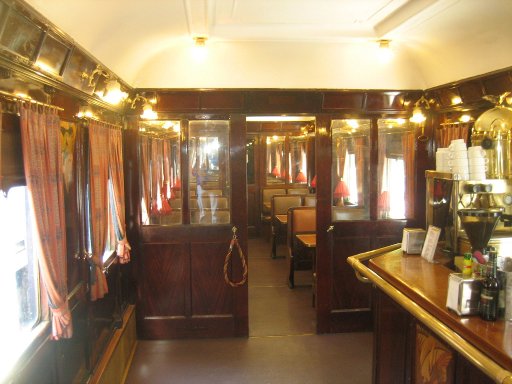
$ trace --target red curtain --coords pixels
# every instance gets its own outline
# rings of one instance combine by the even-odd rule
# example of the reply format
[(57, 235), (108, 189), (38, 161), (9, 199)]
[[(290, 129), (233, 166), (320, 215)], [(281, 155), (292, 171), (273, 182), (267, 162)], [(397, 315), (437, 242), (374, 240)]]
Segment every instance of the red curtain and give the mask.
[(405, 202), (405, 218), (413, 218), (414, 212), (414, 203), (415, 167), (415, 137), (414, 132), (406, 132), (402, 137), (402, 144), (404, 165), (405, 181), (405, 194), (404, 198)]
[(467, 145), (468, 141), (468, 135), (472, 126), (472, 122), (468, 123), (450, 123), (442, 124), (436, 131), (436, 140), (438, 144), (439, 142), (439, 147), (444, 148), (449, 146), (452, 140), (457, 139), (464, 139)]
[[(143, 202), (141, 202), (142, 207), (148, 217), (145, 218), (149, 218), (150, 212), (150, 160), (149, 162), (150, 154), (150, 139), (145, 136), (140, 136), (141, 146), (141, 168), (143, 184), (142, 185), (142, 190)], [(144, 222), (143, 224), (149, 224), (149, 219), (148, 222)]]
[(386, 154), (387, 148), (386, 134), (384, 133), (378, 135), (378, 190), (379, 194), (378, 199), (378, 217), (385, 218), (389, 212), (390, 208), (389, 194), (388, 187), (386, 179), (386, 185), (384, 185), (384, 182), (387, 171), (387, 163), (386, 165), (387, 158)]
[(108, 130), (100, 123), (90, 119), (89, 128), (90, 197), (91, 215), (90, 223), (92, 239), (91, 240), (92, 250), (89, 260), (91, 272), (90, 275), (90, 296), (93, 301), (104, 297), (108, 292), (108, 288), (106, 278), (103, 272), (103, 257), (106, 246), (108, 230), (108, 183), (109, 139)]
[(48, 107), (37, 106), (22, 102), (20, 106), (20, 118), (24, 167), (38, 238), (38, 261), (41, 273), (41, 278), (48, 297), (52, 318), (52, 339), (71, 338), (73, 333), (72, 319), (67, 300), (67, 263), (66, 230), (64, 208), (64, 184), (62, 170), (60, 127), (60, 121), (56, 110)]
[(131, 248), (126, 237), (125, 210), (124, 185), (123, 159), (122, 144), (122, 133), (120, 129), (112, 128), (109, 131), (109, 142), (110, 146), (109, 157), (109, 162), (110, 176), (112, 184), (113, 207), (114, 205), (113, 219), (117, 241), (117, 255), (121, 264), (129, 263), (130, 259), (130, 252)]
[(357, 188), (358, 194), (358, 206), (365, 206), (364, 184), (368, 182), (367, 179), (368, 175), (367, 174), (367, 160), (366, 156), (368, 147), (367, 137), (359, 137), (354, 139), (354, 145), (356, 169)]

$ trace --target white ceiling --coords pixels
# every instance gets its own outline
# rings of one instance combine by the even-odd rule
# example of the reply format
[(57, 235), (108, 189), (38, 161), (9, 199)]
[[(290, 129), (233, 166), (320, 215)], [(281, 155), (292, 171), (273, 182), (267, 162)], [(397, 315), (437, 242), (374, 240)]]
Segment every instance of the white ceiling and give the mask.
[[(512, 39), (509, 34), (512, 17), (512, 0), (143, 0), (25, 0), (131, 86), (142, 88), (252, 88), (381, 89), (422, 89), (512, 66)], [(378, 57), (376, 39), (389, 38), (394, 55), (391, 61), (383, 62)], [(208, 42), (202, 55), (196, 56), (192, 36), (207, 35)]]

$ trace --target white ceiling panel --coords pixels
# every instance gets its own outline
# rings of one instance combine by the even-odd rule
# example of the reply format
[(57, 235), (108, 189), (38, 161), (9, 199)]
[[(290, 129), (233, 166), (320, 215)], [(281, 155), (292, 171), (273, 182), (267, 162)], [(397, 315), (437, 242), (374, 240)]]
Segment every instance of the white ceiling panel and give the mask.
[[(512, 15), (512, 0), (144, 0), (26, 0), (31, 5), (125, 81), (136, 87), (188, 88), (205, 87), (230, 88), (260, 87), (265, 88), (426, 88), (510, 66), (512, 62), (512, 42), (507, 31)], [(392, 62), (382, 63), (376, 58), (376, 39), (390, 37), (394, 56)], [(199, 60), (193, 53), (192, 36), (208, 36), (206, 51)]]

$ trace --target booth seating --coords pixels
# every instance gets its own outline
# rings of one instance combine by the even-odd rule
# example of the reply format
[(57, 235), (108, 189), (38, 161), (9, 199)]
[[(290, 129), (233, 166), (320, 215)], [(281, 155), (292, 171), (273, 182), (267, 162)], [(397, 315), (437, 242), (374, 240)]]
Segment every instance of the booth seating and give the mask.
[(289, 283), (290, 288), (294, 288), (294, 272), (297, 270), (313, 270), (314, 264), (314, 251), (305, 248), (295, 236), (299, 234), (312, 234), (316, 233), (316, 207), (302, 207), (293, 207), (288, 210), (287, 215), (287, 243), (288, 253), (290, 260)]
[(182, 222), (182, 214), (181, 209), (173, 209), (170, 213), (163, 215), (154, 217), (151, 223), (151, 224), (166, 225), (174, 225), (181, 224)]
[(309, 193), (309, 192), (308, 188), (291, 188), (287, 190), (287, 193), (291, 195), (291, 194), (296, 195), (305, 195)]
[(202, 209), (228, 209), (228, 198), (215, 195), (207, 196), (203, 196), (199, 200), (196, 198), (190, 198), (190, 210), (200, 209), (201, 207), (200, 203), (202, 203)]
[[(221, 196), (223, 195), (223, 191), (220, 189), (203, 189), (202, 192), (202, 196)], [(190, 191), (190, 195), (191, 197), (195, 197), (197, 195), (197, 191), (195, 186), (191, 186)]]
[(230, 214), (229, 210), (209, 209), (206, 208), (202, 210), (195, 210), (191, 211), (191, 224), (230, 224)]
[(262, 220), (265, 218), (267, 222), (270, 222), (271, 215), (271, 200), (274, 195), (285, 195), (286, 193), (286, 189), (268, 188), (263, 188), (262, 193)]
[(312, 194), (309, 194), (304, 196), (304, 201), (303, 205), (309, 207), (316, 207), (316, 195)]
[(271, 220), (272, 238), (271, 257), (276, 259), (276, 253), (277, 243), (280, 235), (286, 233), (286, 228), (287, 212), (290, 207), (297, 207), (302, 205), (302, 195), (274, 195), (271, 200)]

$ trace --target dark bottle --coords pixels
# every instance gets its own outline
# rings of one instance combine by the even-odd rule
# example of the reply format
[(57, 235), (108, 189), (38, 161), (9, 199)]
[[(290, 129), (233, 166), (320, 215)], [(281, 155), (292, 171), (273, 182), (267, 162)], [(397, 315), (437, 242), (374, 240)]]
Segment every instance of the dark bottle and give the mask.
[(498, 302), (500, 287), (499, 281), (497, 277), (497, 254), (494, 250), (489, 252), (489, 257), (486, 276), (482, 283), (482, 286), (480, 298), (479, 312), (481, 319), (488, 321), (495, 321), (498, 317)]

